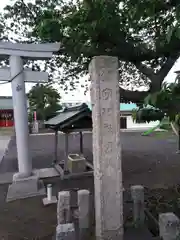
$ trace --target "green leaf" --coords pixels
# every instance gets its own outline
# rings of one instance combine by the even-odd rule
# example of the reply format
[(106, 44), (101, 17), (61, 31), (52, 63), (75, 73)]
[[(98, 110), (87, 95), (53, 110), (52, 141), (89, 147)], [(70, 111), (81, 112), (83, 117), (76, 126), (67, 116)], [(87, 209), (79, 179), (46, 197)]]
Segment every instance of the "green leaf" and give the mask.
[(32, 116), (32, 111), (37, 111), (37, 114), (38, 120), (45, 120), (50, 117), (55, 115), (57, 110), (59, 110), (61, 107), (59, 103), (61, 98), (57, 90), (55, 89), (51, 86), (41, 84), (37, 84), (29, 91), (28, 96), (30, 108), (30, 113)]
[(175, 32), (175, 36), (179, 39), (180, 39), (180, 27), (178, 27)]
[[(9, 31), (13, 31), (13, 42), (61, 42), (61, 50), (50, 61), (54, 63), (54, 67), (50, 63), (46, 64), (46, 71), (50, 72), (52, 77), (59, 76), (58, 81), (64, 91), (71, 89), (70, 81), (76, 82), (77, 79), (81, 80), (88, 72), (88, 66), (92, 57), (102, 55), (117, 56), (120, 62), (120, 87), (122, 82), (127, 87), (132, 86), (136, 88), (152, 86), (154, 82), (154, 73), (164, 65), (169, 57), (175, 62), (178, 53), (180, 49), (180, 45), (175, 45), (173, 40), (169, 47), (167, 43), (172, 41), (174, 36), (175, 27), (173, 27), (174, 22), (179, 20), (179, 2), (174, 0), (174, 7), (169, 9), (167, 1), (157, 0), (121, 0), (123, 1), (115, 0), (111, 1), (107, 0), (80, 0), (76, 1), (72, 0), (67, 1), (63, 0), (45, 0), (27, 1), (32, 3), (25, 4), (23, 0), (18, 0), (12, 2), (0, 16), (2, 30), (0, 27), (0, 37), (6, 37)], [(168, 100), (162, 97), (158, 99), (152, 99), (151, 103), (160, 107), (169, 106)], [(133, 100), (139, 102), (143, 101), (141, 93), (135, 100), (129, 95), (127, 99), (125, 92), (122, 100)], [(143, 64), (145, 67), (140, 69), (135, 67), (134, 63)], [(88, 84), (79, 83), (82, 88), (86, 88)], [(163, 74), (157, 74), (161, 83)], [(9, 27), (11, 23), (15, 23), (13, 30)], [(145, 73), (148, 67), (151, 73)], [(162, 104), (162, 99), (164, 99), (165, 104)], [(27, 65), (32, 63), (28, 60)], [(176, 34), (179, 36), (179, 29)], [(150, 103), (150, 99), (146, 102)]]
[(167, 37), (166, 37), (168, 44), (170, 41), (174, 30), (174, 26), (171, 26), (168, 31), (167, 33)]
[(179, 21), (180, 19), (180, 4), (178, 7), (177, 6), (175, 11), (176, 13), (176, 17)]

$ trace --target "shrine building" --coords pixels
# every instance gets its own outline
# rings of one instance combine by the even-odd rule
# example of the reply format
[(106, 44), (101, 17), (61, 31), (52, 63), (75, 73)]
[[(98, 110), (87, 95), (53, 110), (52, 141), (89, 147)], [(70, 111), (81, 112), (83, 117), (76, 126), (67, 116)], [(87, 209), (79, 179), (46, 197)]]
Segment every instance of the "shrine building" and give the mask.
[(10, 127), (14, 126), (13, 107), (13, 104), (12, 97), (8, 96), (0, 96), (0, 127)]

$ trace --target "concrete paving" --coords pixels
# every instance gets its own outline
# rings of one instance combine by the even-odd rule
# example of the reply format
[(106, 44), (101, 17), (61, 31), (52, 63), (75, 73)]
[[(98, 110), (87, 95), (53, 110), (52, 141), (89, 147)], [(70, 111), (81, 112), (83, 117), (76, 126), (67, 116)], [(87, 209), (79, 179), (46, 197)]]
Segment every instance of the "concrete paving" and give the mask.
[(4, 156), (6, 155), (9, 145), (10, 142), (12, 137), (8, 135), (0, 135), (0, 164), (1, 162), (2, 161)]
[(152, 235), (146, 227), (145, 227), (141, 229), (132, 228), (128, 228), (124, 235), (124, 240), (152, 240), (154, 239)]

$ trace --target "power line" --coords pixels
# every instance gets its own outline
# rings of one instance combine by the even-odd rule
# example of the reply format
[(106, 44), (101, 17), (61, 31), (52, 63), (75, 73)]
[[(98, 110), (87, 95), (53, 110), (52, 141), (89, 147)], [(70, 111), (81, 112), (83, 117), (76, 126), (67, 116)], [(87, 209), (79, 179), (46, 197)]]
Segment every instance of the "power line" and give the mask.
[(9, 83), (11, 83), (13, 80), (24, 72), (24, 69), (22, 69), (22, 70), (9, 80), (5, 82), (1, 83), (0, 84), (1, 85)]

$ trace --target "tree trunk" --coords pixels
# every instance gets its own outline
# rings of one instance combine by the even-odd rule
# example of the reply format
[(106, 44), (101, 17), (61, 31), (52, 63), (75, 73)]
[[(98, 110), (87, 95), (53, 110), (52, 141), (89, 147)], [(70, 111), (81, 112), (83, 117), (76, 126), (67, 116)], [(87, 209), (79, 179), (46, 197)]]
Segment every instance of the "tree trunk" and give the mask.
[[(175, 127), (175, 123), (171, 122), (171, 126), (173, 131), (178, 138), (177, 151), (178, 154), (180, 154), (180, 125), (179, 123), (178, 126), (177, 123)], [(177, 128), (176, 127), (177, 125)]]
[(178, 131), (175, 126), (173, 122), (171, 122), (171, 127), (176, 136), (178, 137)]
[(160, 90), (165, 77), (166, 77), (170, 70), (172, 68), (176, 61), (179, 57), (179, 53), (176, 53), (171, 56), (169, 56), (158, 72), (155, 73), (152, 69), (139, 62), (140, 63), (134, 62), (132, 60), (132, 62), (140, 72), (144, 74), (145, 76), (151, 80), (150, 86), (148, 91), (132, 91), (126, 90), (120, 87), (120, 102), (126, 102), (141, 103), (143, 102), (145, 97), (150, 93), (153, 93)]
[(144, 99), (149, 93), (149, 91), (132, 91), (126, 90), (122, 88), (120, 88), (120, 100), (121, 104), (123, 102), (141, 103), (145, 102), (144, 101)]

